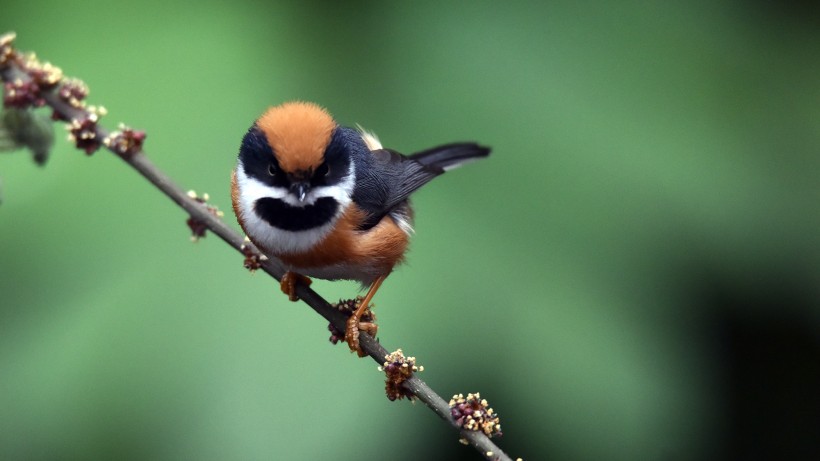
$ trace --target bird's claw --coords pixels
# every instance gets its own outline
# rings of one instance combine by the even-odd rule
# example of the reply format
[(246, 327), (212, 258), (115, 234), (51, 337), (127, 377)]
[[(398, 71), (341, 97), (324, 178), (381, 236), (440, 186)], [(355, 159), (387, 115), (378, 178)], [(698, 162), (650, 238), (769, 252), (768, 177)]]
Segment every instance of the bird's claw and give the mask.
[(300, 283), (309, 287), (313, 280), (305, 276), (288, 270), (282, 277), (280, 283), (280, 287), (282, 292), (287, 295), (290, 301), (298, 301), (299, 297), (296, 293), (296, 285)]
[(361, 347), (359, 340), (360, 332), (363, 331), (374, 337), (376, 336), (378, 329), (378, 325), (373, 322), (362, 322), (354, 316), (348, 318), (346, 324), (345, 339), (349, 347), (351, 352), (356, 352), (360, 358), (368, 355)]
[(351, 352), (357, 352), (360, 357), (365, 355), (361, 348), (359, 343), (360, 325), (359, 319), (354, 314), (347, 319), (345, 334), (345, 340), (350, 348)]

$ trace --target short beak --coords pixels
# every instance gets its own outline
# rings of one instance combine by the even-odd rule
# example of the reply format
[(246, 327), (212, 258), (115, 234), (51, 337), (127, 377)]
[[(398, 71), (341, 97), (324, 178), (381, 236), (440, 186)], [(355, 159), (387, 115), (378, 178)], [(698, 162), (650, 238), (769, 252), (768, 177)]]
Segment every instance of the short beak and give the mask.
[(303, 181), (299, 181), (292, 184), (290, 188), (291, 192), (295, 194), (300, 202), (303, 202), (309, 189), (309, 183)]

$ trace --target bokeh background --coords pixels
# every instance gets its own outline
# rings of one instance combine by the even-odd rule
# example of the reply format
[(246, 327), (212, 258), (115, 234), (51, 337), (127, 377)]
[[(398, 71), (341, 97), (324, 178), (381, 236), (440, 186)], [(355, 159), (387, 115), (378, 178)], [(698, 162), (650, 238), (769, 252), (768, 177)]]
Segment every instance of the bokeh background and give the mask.
[[(109, 128), (121, 121), (147, 131), (146, 151), (181, 186), (208, 193), (233, 225), (227, 182), (243, 132), (268, 105), (299, 98), (323, 103), (342, 124), (360, 123), (380, 135), (385, 145), (407, 153), (454, 140), (477, 140), (494, 148), (490, 159), (443, 176), (415, 195), (418, 228), (407, 263), (390, 278), (375, 300), (383, 345), (402, 348), (427, 368), (422, 377), (443, 395), (480, 391), (501, 416), (504, 435), (498, 442), (513, 458), (570, 460), (809, 459), (818, 447), (820, 370), (820, 13), (810, 2), (706, 1), (682, 2), (216, 2), (9, 1), (2, 3), (0, 31), (15, 30), (19, 49), (30, 50), (90, 84), (90, 103), (105, 105)], [(289, 304), (269, 277), (244, 271), (241, 257), (213, 236), (192, 245), (183, 212), (115, 157), (102, 151), (89, 158), (68, 145), (61, 128), (49, 164), (39, 169), (26, 153), (0, 154), (0, 460), (480, 459), (445, 424), (421, 405), (387, 401), (376, 365), (327, 342), (326, 323), (303, 304)], [(316, 282), (317, 290), (332, 300), (355, 294), (355, 284)]]

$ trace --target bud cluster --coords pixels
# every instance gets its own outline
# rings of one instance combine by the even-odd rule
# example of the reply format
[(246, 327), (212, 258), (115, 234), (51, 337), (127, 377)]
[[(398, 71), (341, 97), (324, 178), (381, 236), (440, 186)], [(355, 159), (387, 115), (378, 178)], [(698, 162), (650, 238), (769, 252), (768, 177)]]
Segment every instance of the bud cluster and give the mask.
[(490, 408), (486, 399), (481, 399), (480, 393), (469, 393), (466, 397), (462, 394), (458, 394), (453, 396), (449, 403), (451, 410), (451, 415), (457, 425), (465, 429), (484, 432), (488, 437), (501, 436), (502, 434), (498, 415)]
[(64, 106), (53, 100), (51, 120), (63, 121), (68, 123), (69, 140), (75, 143), (76, 147), (90, 155), (104, 145), (121, 156), (132, 155), (140, 150), (145, 138), (145, 133), (122, 125), (120, 129), (103, 138), (97, 125), (100, 117), (107, 113), (103, 107), (87, 106), (85, 100), (90, 92), (87, 85), (80, 80), (65, 77), (62, 70), (48, 62), (41, 62), (34, 53), (21, 53), (14, 48), (15, 33), (8, 33), (0, 36), (0, 70), (13, 66), (26, 76), (8, 77), (15, 74), (3, 74), (8, 80), (3, 83), (3, 107), (23, 110), (40, 107), (47, 104), (46, 98), (58, 99)]
[[(190, 216), (186, 222), (192, 232), (191, 241), (196, 242), (200, 239), (205, 237), (208, 227), (206, 223), (191, 216)], [(209, 194), (205, 193), (200, 197), (193, 189), (187, 192), (188, 197), (203, 205), (210, 214), (216, 217), (221, 218), (224, 214), (217, 207), (208, 203), (209, 198)]]
[(398, 349), (392, 353), (385, 356), (385, 361), (382, 366), (378, 367), (379, 371), (383, 371), (386, 376), (386, 384), (385, 388), (388, 399), (392, 401), (406, 397), (410, 400), (414, 400), (414, 395), (402, 386), (405, 381), (412, 376), (414, 372), (420, 372), (424, 370), (424, 366), (417, 366), (415, 357), (404, 355), (402, 349)]

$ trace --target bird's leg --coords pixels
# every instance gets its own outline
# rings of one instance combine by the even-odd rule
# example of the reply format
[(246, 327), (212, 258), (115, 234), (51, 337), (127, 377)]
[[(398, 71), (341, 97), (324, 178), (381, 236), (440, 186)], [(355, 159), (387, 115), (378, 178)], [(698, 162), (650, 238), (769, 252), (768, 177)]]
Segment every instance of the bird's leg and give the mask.
[[(366, 310), (368, 305), (384, 280), (387, 276), (381, 276), (373, 282), (365, 296), (359, 304), (357, 308), (348, 319), (346, 324), (345, 339), (351, 351), (356, 351), (361, 358), (365, 355), (360, 347), (358, 337), (359, 339), (360, 321), (361, 317)], [(369, 324), (364, 331), (370, 333), (375, 324)], [(375, 329), (371, 332), (375, 335)]]
[(311, 279), (303, 275), (291, 271), (287, 271), (282, 277), (280, 281), (280, 287), (282, 292), (288, 295), (290, 301), (298, 301), (299, 299), (296, 293), (296, 285), (299, 283), (309, 287), (312, 282)]

